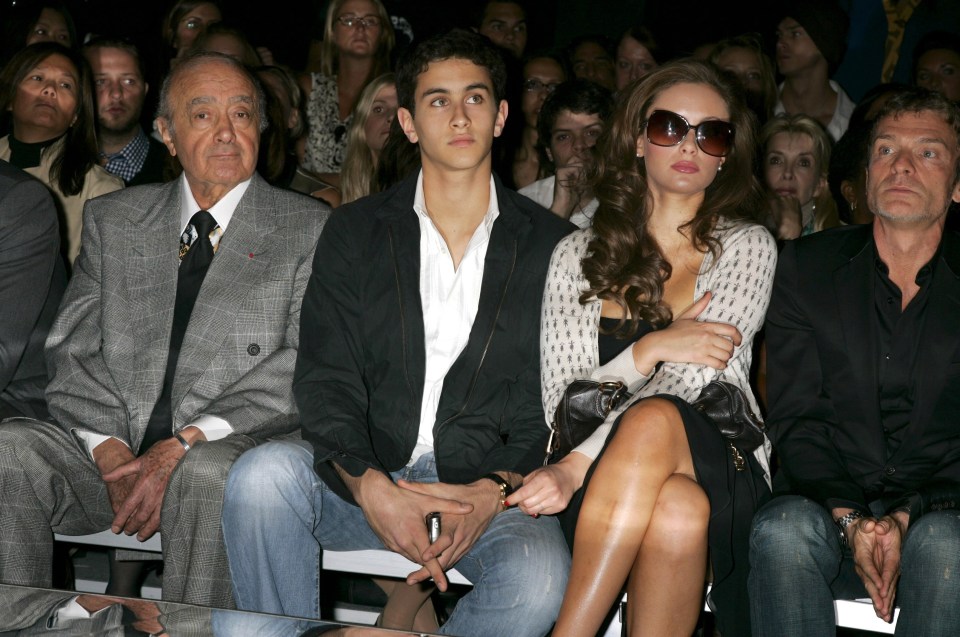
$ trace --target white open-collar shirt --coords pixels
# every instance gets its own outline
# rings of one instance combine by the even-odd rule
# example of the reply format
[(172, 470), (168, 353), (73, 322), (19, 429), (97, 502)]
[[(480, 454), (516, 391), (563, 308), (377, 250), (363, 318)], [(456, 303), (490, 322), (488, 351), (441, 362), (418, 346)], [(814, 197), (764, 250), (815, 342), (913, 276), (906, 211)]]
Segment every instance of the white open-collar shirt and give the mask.
[(417, 444), (410, 460), (411, 464), (424, 454), (433, 450), (433, 431), (445, 376), (466, 345), (477, 313), (484, 271), (485, 259), (493, 224), (499, 215), (499, 207), (493, 177), (490, 178), (489, 201), (486, 213), (470, 240), (458, 268), (454, 268), (453, 260), (445, 241), (430, 216), (424, 196), (422, 171), (417, 182), (414, 204), (420, 227), (420, 267), (419, 286), (424, 324), (425, 348), (425, 375)]

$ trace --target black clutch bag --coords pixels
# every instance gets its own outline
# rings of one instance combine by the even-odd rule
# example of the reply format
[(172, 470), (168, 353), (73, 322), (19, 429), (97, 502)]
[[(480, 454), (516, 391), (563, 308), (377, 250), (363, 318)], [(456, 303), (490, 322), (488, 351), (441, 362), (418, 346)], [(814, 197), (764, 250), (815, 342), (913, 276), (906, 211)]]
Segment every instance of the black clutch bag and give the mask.
[(714, 380), (704, 387), (700, 395), (690, 404), (696, 409), (712, 419), (717, 425), (723, 437), (736, 448), (748, 452), (752, 452), (764, 443), (763, 424), (752, 411), (742, 388), (724, 381)]
[(558, 461), (589, 437), (605, 420), (610, 413), (630, 397), (625, 384), (619, 381), (612, 382), (583, 379), (572, 382), (565, 391), (554, 415), (545, 463)]

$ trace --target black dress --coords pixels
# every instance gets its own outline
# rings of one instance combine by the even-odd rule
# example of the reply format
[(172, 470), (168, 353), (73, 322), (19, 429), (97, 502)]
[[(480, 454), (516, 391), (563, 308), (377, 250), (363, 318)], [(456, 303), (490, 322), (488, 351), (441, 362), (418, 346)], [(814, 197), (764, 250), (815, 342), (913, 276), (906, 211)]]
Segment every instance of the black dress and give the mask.
[[(769, 488), (763, 476), (763, 471), (751, 452), (739, 451), (739, 457), (746, 461), (738, 471), (733, 452), (713, 421), (676, 396), (659, 393), (656, 397), (671, 401), (677, 408), (684, 424), (698, 483), (707, 495), (711, 509), (708, 531), (709, 555), (714, 584), (707, 602), (716, 614), (718, 627), (724, 637), (750, 636), (749, 606), (747, 594), (748, 556), (748, 540), (753, 514), (769, 497)], [(613, 425), (605, 445), (585, 476), (583, 487), (575, 493), (568, 507), (559, 517), (569, 545), (572, 550), (576, 523), (583, 499), (596, 466), (619, 427), (622, 416)], [(618, 319), (600, 318), (601, 331), (598, 340), (600, 365), (606, 364), (640, 337), (652, 331), (652, 326), (642, 322), (638, 333), (626, 341), (602, 332), (615, 328), (619, 323)]]

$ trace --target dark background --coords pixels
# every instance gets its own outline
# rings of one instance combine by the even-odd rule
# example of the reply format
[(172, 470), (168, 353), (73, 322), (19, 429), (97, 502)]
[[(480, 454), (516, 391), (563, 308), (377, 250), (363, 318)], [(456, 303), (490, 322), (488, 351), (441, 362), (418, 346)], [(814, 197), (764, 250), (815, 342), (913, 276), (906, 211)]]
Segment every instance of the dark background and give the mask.
[[(691, 0), (681, 3), (664, 0), (637, 1), (613, 0), (528, 0), (530, 36), (528, 52), (565, 44), (576, 35), (601, 32), (615, 39), (630, 25), (639, 21), (651, 28), (669, 53), (687, 52), (700, 43), (750, 31), (758, 31), (769, 37), (773, 29), (768, 17), (770, 2), (755, 0), (720, 2), (713, 0)], [(243, 29), (254, 45), (270, 47), (279, 62), (297, 69), (304, 67), (311, 38), (320, 36), (325, 0), (221, 0), (225, 21)], [(159, 48), (161, 21), (170, 3), (161, 1), (101, 0), (65, 0), (76, 22), (80, 37), (89, 32), (128, 36), (147, 50)], [(385, 0), (391, 14), (405, 16), (411, 23), (418, 38), (447, 26), (467, 26), (475, 3), (461, 0)], [(31, 0), (1, 0), (4, 13), (14, 2), (24, 3)]]

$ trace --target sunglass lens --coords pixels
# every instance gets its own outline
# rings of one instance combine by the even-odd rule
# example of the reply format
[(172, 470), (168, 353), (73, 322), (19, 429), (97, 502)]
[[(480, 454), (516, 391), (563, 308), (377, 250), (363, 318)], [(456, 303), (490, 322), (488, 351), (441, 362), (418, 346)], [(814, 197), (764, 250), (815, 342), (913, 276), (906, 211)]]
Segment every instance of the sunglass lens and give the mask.
[(700, 124), (697, 130), (697, 143), (704, 152), (710, 155), (720, 157), (724, 156), (729, 152), (733, 139), (733, 128), (728, 122), (708, 120)]
[(650, 115), (647, 125), (647, 136), (651, 143), (662, 146), (673, 146), (680, 142), (689, 130), (685, 121), (677, 115), (668, 111), (655, 111)]

